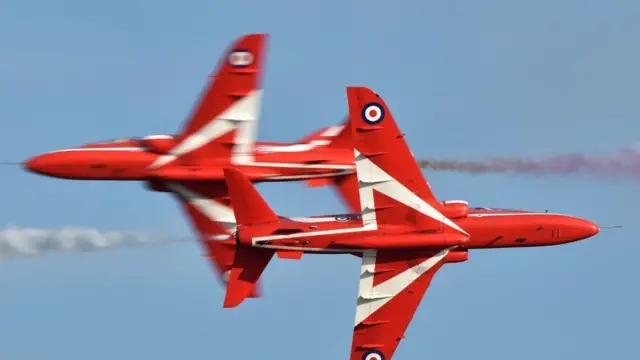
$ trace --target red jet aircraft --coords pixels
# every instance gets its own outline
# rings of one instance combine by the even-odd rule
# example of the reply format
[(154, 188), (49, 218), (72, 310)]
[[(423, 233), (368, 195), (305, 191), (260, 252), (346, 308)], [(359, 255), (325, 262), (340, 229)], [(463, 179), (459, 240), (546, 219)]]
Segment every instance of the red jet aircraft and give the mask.
[[(151, 190), (174, 193), (189, 213), (192, 224), (200, 235), (208, 256), (213, 260), (221, 277), (229, 268), (235, 249), (216, 242), (230, 236), (235, 229), (235, 219), (229, 204), (223, 173), (223, 167), (236, 166), (253, 181), (292, 181), (303, 180), (310, 186), (335, 185), (339, 188), (357, 188), (351, 147), (348, 141), (348, 128), (337, 126), (320, 129), (296, 143), (255, 142), (261, 102), (263, 65), (266, 54), (268, 36), (264, 34), (249, 34), (236, 40), (222, 57), (207, 86), (179, 135), (159, 135), (93, 143), (73, 148), (54, 151), (39, 155), (25, 162), (26, 169), (35, 173), (64, 179), (87, 180), (144, 181)], [(350, 207), (359, 206), (356, 199), (352, 199)]]
[(224, 172), (238, 229), (226, 244), (236, 247), (223, 307), (236, 307), (247, 297), (274, 254), (280, 257), (299, 259), (303, 253), (351, 254), (362, 258), (350, 360), (387, 360), (391, 359), (435, 273), (446, 263), (467, 262), (469, 249), (481, 249), (559, 245), (591, 237), (599, 233), (599, 226), (588, 220), (561, 214), (479, 208), (471, 210), (465, 201), (439, 203), (432, 192), (385, 102), (375, 92), (363, 87), (347, 87), (350, 117), (348, 122), (355, 159), (360, 214), (296, 219), (277, 216), (256, 190), (249, 178), (240, 168), (227, 168)]

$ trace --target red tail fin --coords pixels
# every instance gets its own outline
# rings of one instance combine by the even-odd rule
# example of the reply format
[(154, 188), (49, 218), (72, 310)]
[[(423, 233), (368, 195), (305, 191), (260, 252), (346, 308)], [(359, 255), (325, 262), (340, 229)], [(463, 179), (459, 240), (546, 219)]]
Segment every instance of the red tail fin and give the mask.
[(359, 190), (360, 206), (365, 226), (377, 227), (389, 223), (407, 222), (426, 230), (444, 231), (448, 228), (467, 234), (463, 229), (442, 214), (442, 206), (432, 192), (408, 146), (389, 109), (382, 98), (370, 89), (363, 87), (347, 87), (347, 93), (350, 116), (350, 120)]
[(177, 160), (187, 163), (196, 164), (221, 158), (230, 159), (234, 163), (243, 163), (252, 157), (262, 93), (262, 69), (266, 51), (267, 34), (251, 34), (242, 37), (233, 43), (222, 57), (211, 79), (184, 125), (181, 134), (177, 137), (176, 145), (165, 155), (160, 157), (149, 168), (153, 170)]
[(236, 169), (232, 169), (224, 168), (225, 179), (231, 200), (233, 210), (238, 225), (246, 225), (271, 222), (277, 222), (279, 219), (254, 186), (242, 172)]
[[(249, 295), (275, 253), (271, 250), (251, 247), (238, 244), (236, 250), (225, 298), (224, 307), (235, 307), (244, 301)], [(276, 223), (279, 219), (246, 176), (238, 170), (224, 168), (225, 178), (236, 220), (239, 226), (266, 223)]]

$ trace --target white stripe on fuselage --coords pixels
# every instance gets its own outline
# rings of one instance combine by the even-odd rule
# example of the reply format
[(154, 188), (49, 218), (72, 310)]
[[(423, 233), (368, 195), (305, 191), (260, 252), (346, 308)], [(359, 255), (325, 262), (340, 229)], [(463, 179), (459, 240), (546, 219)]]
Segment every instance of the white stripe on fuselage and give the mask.
[(60, 153), (63, 152), (86, 151), (127, 151), (135, 152), (146, 151), (142, 148), (138, 147), (104, 147), (102, 148), (76, 148), (64, 149), (47, 152), (46, 154)]
[(347, 171), (342, 171), (326, 174), (322, 174), (300, 175), (292, 175), (288, 176), (284, 175), (271, 176), (263, 181), (272, 181), (295, 180), (300, 180), (318, 178), (335, 177), (349, 174), (353, 174), (355, 172), (352, 170), (345, 170)]
[[(237, 165), (242, 166), (268, 167), (277, 168), (306, 169), (317, 169), (340, 170), (350, 170), (354, 169), (354, 165), (317, 164), (286, 163), (268, 162), (258, 162), (253, 161)], [(102, 151), (123, 151), (138, 152), (145, 151), (145, 149), (138, 147), (105, 147), (103, 148), (77, 148), (65, 149), (48, 152), (48, 154), (63, 152), (86, 151), (93, 151), (97, 152)], [(301, 176), (300, 179), (319, 177), (323, 177), (328, 175), (316, 174), (311, 174), (309, 175), (296, 175), (290, 179), (296, 179), (296, 176)], [(331, 174), (331, 176), (337, 176), (347, 174), (352, 172), (342, 172), (338, 174)]]
[[(325, 230), (299, 233), (284, 235), (274, 235), (257, 237), (253, 238), (253, 246), (257, 247), (266, 248), (286, 250), (296, 250), (305, 251), (305, 247), (292, 247), (280, 245), (255, 245), (260, 241), (268, 241), (300, 238), (317, 236), (353, 233), (358, 233), (368, 231), (376, 231), (378, 226), (372, 225), (354, 228), (348, 228)], [(469, 214), (469, 217), (500, 216), (540, 215), (547, 216), (563, 214), (545, 213), (501, 213), (499, 214)], [(365, 250), (361, 249), (330, 249), (308, 248), (309, 251), (320, 252), (361, 252)], [(312, 218), (312, 217), (300, 222), (315, 223), (326, 222), (327, 217)], [(338, 216), (356, 216), (360, 214), (335, 215)], [(290, 220), (297, 221), (296, 218), (290, 218)], [(332, 221), (339, 222), (334, 220), (329, 220)], [(316, 221), (313, 219), (319, 219)]]
[(330, 145), (331, 141), (327, 140), (313, 140), (308, 143), (301, 143), (282, 145), (261, 145), (256, 147), (256, 152), (261, 153), (282, 153), (303, 152), (312, 150), (318, 147)]
[(550, 213), (544, 212), (546, 213), (528, 212), (514, 212), (508, 213), (504, 212), (506, 213), (473, 213), (468, 215), (468, 217), (480, 217), (511, 216), (518, 216), (545, 215), (566, 216), (568, 216), (568, 215), (556, 213)]

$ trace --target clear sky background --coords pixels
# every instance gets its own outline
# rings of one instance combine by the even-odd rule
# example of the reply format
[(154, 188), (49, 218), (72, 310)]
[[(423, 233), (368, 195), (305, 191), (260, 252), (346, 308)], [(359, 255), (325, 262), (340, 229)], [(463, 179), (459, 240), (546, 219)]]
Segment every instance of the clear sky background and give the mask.
[[(366, 85), (384, 97), (417, 156), (476, 157), (487, 155), (539, 156), (567, 152), (601, 153), (637, 143), (640, 128), (639, 5), (638, 1), (349, 1), (212, 1), (118, 0), (104, 2), (4, 0), (0, 14), (0, 161), (19, 161), (38, 153), (104, 139), (176, 132), (223, 51), (239, 35), (251, 32), (271, 33), (259, 139), (291, 142), (321, 127), (339, 124), (346, 112), (346, 85)], [(96, 253), (60, 254), (0, 263), (0, 360), (159, 359), (348, 359), (356, 300), (359, 259), (348, 256), (306, 256), (300, 261), (273, 260), (264, 274), (265, 297), (231, 310), (222, 310), (223, 291), (195, 242)], [(638, 210), (640, 184), (562, 177), (521, 177), (510, 175), (471, 175), (428, 171), (426, 175), (440, 200), (466, 199), (473, 205), (557, 211), (585, 217), (604, 225), (622, 224), (624, 229), (606, 231), (587, 241), (551, 248), (474, 251), (466, 263), (445, 266), (435, 278), (394, 358), (400, 359), (636, 359), (640, 293), (638, 282)], [(146, 191), (140, 183), (76, 182), (40, 177), (6, 165), (0, 169), (0, 225), (52, 228), (74, 225), (105, 229), (144, 229), (180, 237), (193, 234), (178, 205), (168, 195)], [(279, 214), (293, 216), (314, 215), (345, 210), (330, 189), (307, 189), (301, 184), (271, 184), (258, 187)]]

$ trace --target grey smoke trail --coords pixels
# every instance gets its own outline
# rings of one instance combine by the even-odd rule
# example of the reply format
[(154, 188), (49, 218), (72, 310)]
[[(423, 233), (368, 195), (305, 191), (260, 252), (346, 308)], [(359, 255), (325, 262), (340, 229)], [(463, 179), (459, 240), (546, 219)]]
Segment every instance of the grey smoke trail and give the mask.
[(640, 179), (640, 148), (623, 148), (617, 152), (607, 155), (565, 154), (534, 159), (511, 157), (490, 158), (485, 160), (469, 161), (434, 159), (420, 160), (420, 166), (425, 169), (456, 171), (472, 173), (511, 173), (541, 175), (554, 174), (558, 175), (567, 174), (578, 174), (606, 178), (619, 178)]
[(144, 245), (153, 245), (189, 241), (182, 239), (173, 239), (142, 231), (103, 231), (94, 229), (78, 227), (67, 227), (56, 229), (46, 229), (10, 227), (0, 230), (0, 261), (18, 257), (32, 257), (51, 252), (87, 252), (100, 251), (117, 248)]

